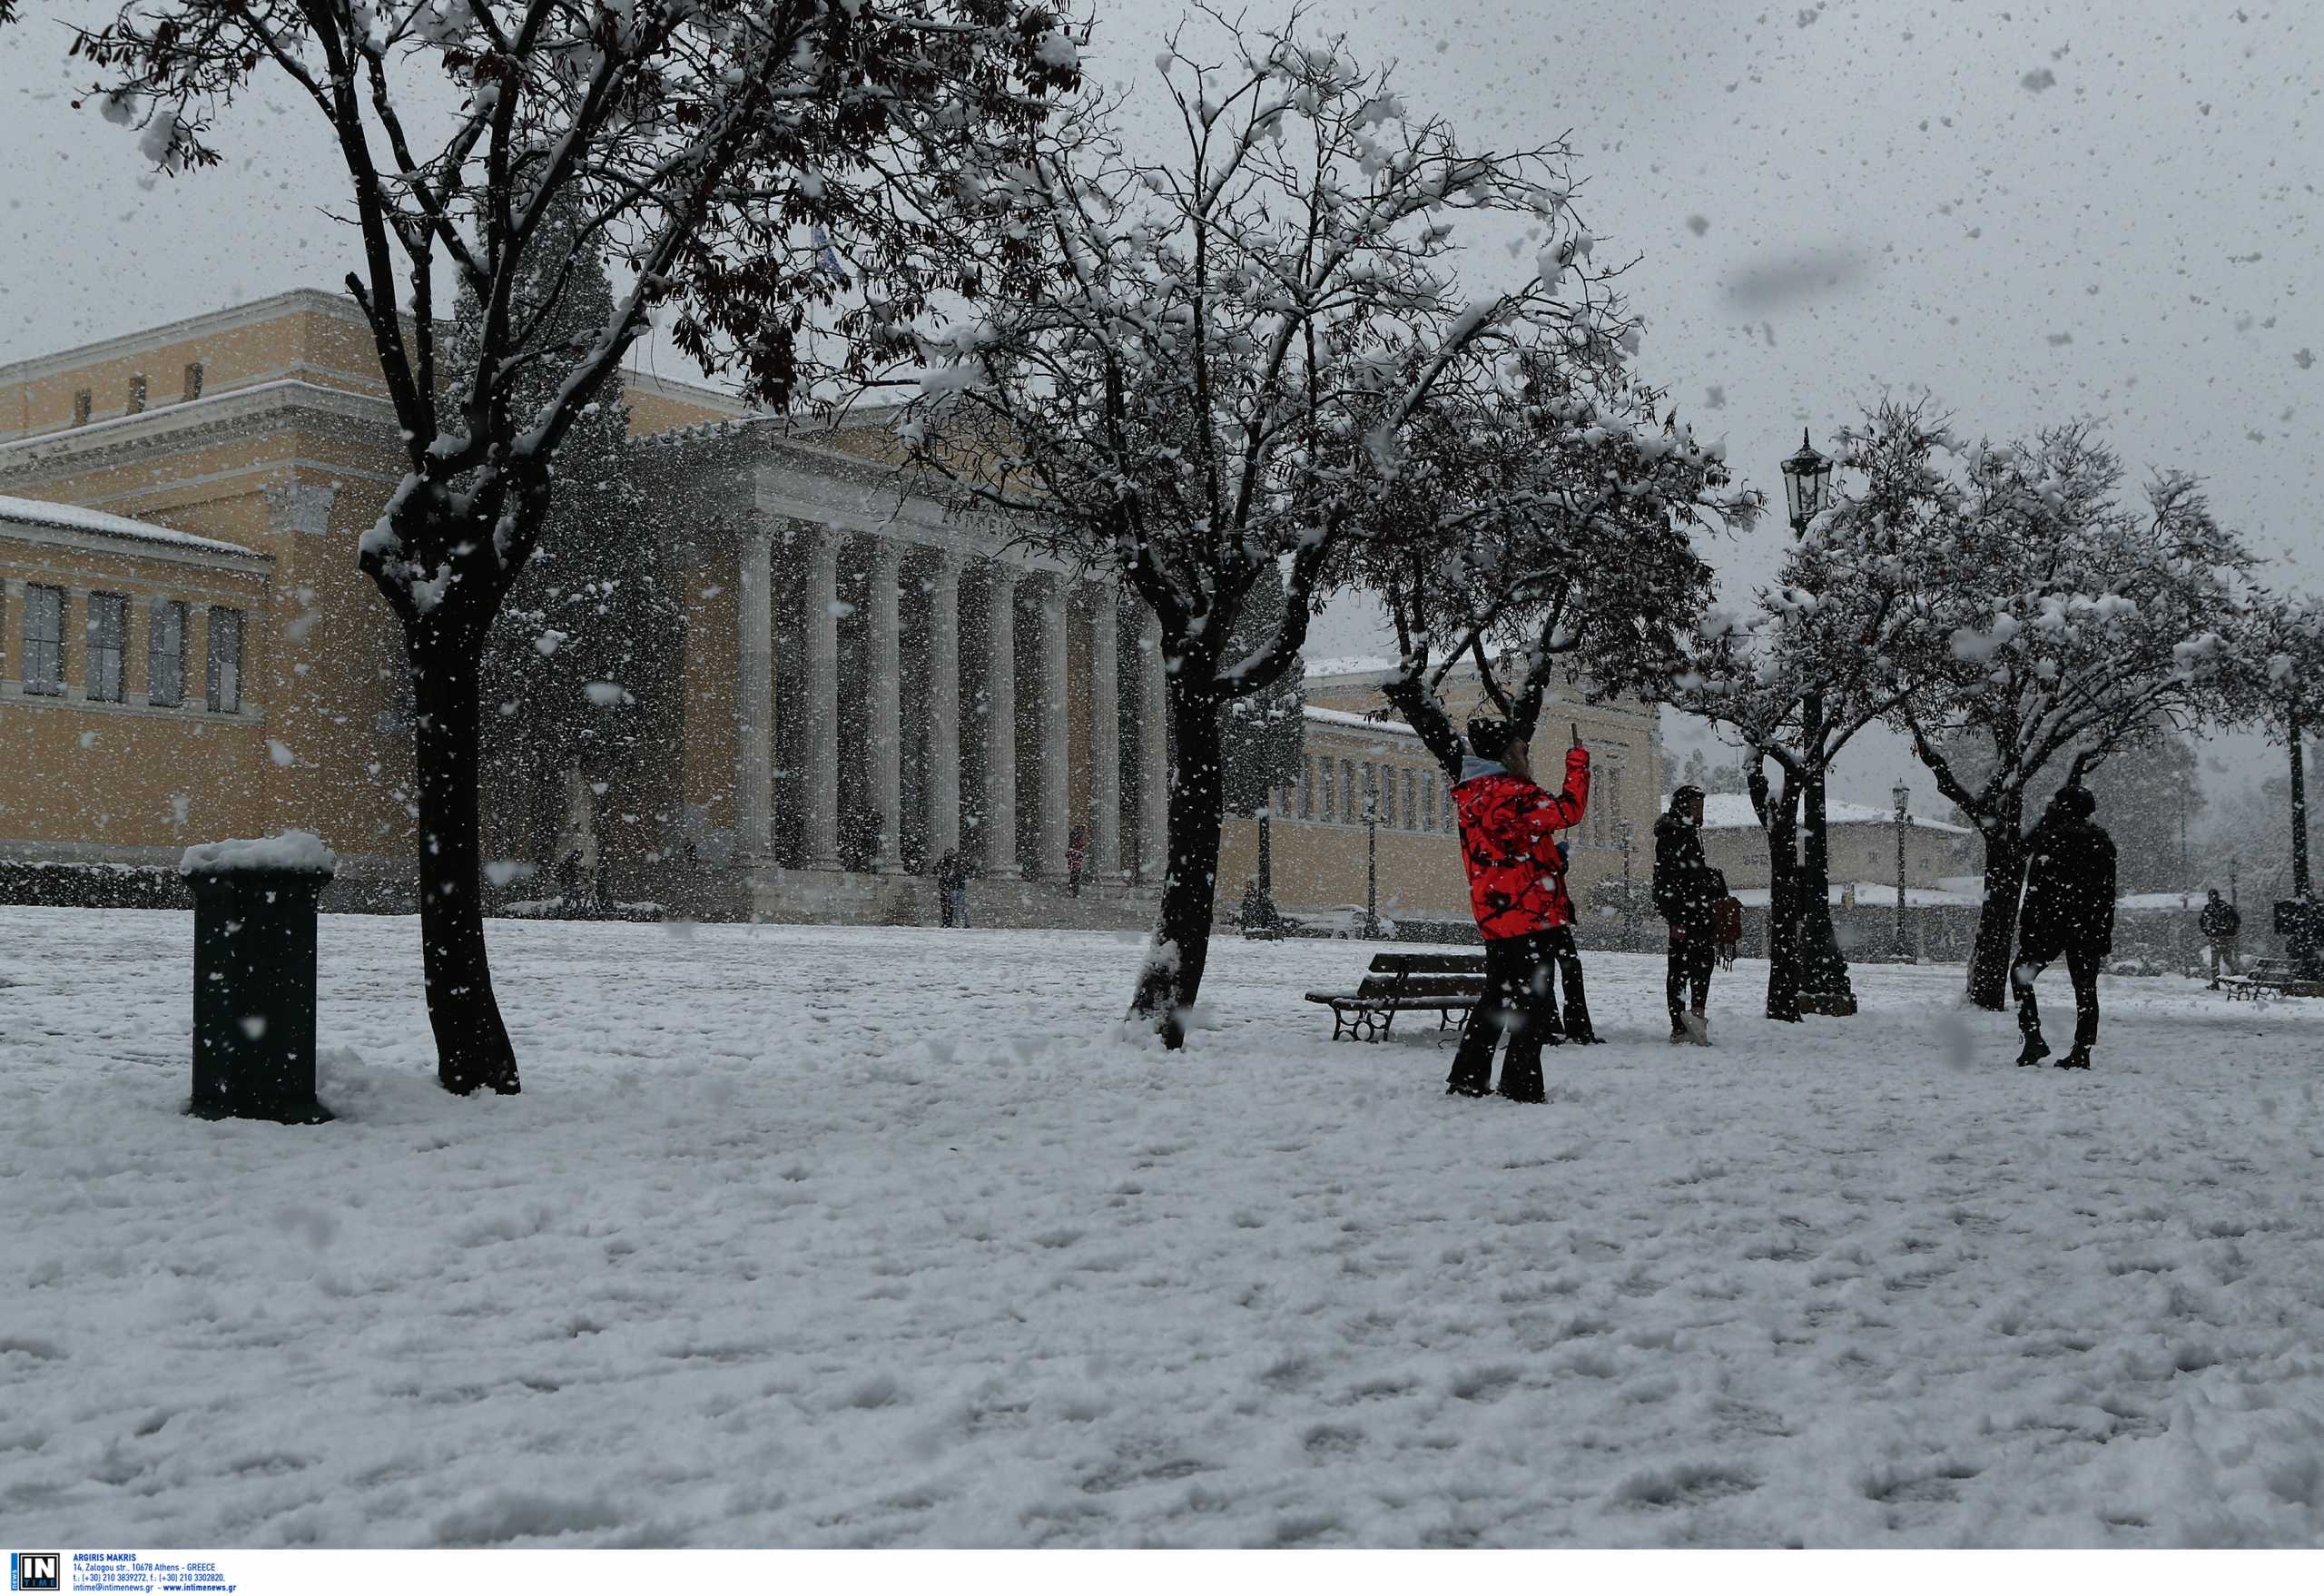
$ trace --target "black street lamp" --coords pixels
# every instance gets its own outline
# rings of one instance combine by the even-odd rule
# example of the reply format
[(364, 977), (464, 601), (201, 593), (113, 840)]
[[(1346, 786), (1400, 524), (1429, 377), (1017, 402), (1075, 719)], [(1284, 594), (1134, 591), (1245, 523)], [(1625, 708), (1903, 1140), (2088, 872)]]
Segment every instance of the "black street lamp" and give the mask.
[(1896, 823), (1897, 851), (1896, 955), (1898, 961), (1905, 962), (1908, 957), (1906, 936), (1906, 833), (1909, 823), (1909, 787), (1900, 782), (1893, 789)]
[(1617, 844), (1622, 859), (1623, 875), (1622, 910), (1624, 921), (1623, 949), (1626, 952), (1635, 951), (1636, 913), (1632, 892), (1632, 852), (1634, 826), (1629, 820), (1616, 823)]
[[(1841, 956), (1829, 906), (1829, 859), (1826, 783), (1820, 770), (1808, 781), (1804, 796), (1803, 834), (1804, 852), (1798, 877), (1801, 920), (1799, 941), (1800, 974), (1798, 1006), (1805, 1012), (1838, 1016), (1854, 1015), (1857, 1007), (1845, 960)], [(1804, 537), (1809, 524), (1829, 506), (1833, 459), (1814, 448), (1804, 428), (1800, 451), (1780, 462), (1790, 523), (1796, 536)], [(1825, 732), (1822, 694), (1812, 693), (1806, 695), (1803, 709), (1805, 741), (1809, 748), (1819, 745)]]
[(1832, 459), (1814, 448), (1805, 428), (1800, 451), (1781, 462), (1789, 520), (1795, 534), (1803, 536), (1809, 522), (1828, 507)]
[(1367, 765), (1365, 769), (1365, 785), (1364, 809), (1367, 837), (1367, 880), (1364, 929), (1367, 940), (1378, 940), (1379, 923), (1376, 909), (1376, 893), (1377, 823), (1379, 804), (1375, 767)]
[(1258, 922), (1262, 931), (1272, 931), (1280, 925), (1280, 917), (1272, 896), (1271, 820), (1275, 803), (1275, 793), (1271, 790), (1258, 812), (1258, 858), (1257, 862)]

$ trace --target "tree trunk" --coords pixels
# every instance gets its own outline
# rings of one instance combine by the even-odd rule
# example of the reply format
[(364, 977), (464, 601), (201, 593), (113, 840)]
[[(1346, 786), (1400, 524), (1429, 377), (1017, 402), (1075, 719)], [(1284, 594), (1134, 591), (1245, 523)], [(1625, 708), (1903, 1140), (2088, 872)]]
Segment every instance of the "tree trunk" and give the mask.
[(439, 1084), (460, 1096), (484, 1089), (512, 1095), (520, 1089), (517, 1067), (492, 988), (483, 927), (478, 808), (479, 646), (458, 634), (425, 623), (407, 629), (408, 662), (413, 679), (419, 818), (418, 862), (426, 997), (438, 1052)]
[(1787, 779), (1772, 812), (1767, 832), (1769, 859), (1768, 948), (1769, 970), (1766, 1012), (1768, 1019), (1787, 1021), (1801, 1020), (1800, 872), (1797, 866), (1797, 803)]
[(1967, 977), (1967, 996), (1975, 1006), (1999, 1012), (2005, 1007), (2009, 963), (2014, 943), (2026, 863), (2026, 849), (2022, 830), (2022, 795), (2004, 800), (2001, 813), (1981, 827), (1985, 851), (1984, 897)]
[(1161, 895), (1158, 923), (1129, 1009), (1128, 1020), (1154, 1029), (1169, 1049), (1183, 1047), (1185, 1014), (1199, 995), (1213, 926), (1223, 802), (1217, 705), (1212, 694), (1186, 681), (1187, 668), (1168, 675), (1166, 692), (1174, 749), (1167, 801), (1167, 870)]
[[(1803, 1008), (1823, 1015), (1844, 1017), (1856, 1014), (1857, 1007), (1846, 961), (1840, 950), (1829, 905), (1829, 857), (1825, 780), (1819, 770), (1806, 785), (1804, 856), (1798, 890), (1800, 906), (1799, 958)], [(1820, 704), (1813, 713), (1820, 724)]]

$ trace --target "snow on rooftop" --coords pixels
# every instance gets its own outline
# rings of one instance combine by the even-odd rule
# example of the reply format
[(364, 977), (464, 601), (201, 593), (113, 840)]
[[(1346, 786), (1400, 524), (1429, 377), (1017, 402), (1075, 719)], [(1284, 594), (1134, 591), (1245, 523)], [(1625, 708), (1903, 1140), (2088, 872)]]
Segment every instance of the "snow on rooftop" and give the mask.
[[(1705, 795), (1705, 812), (1701, 828), (1707, 831), (1760, 830), (1749, 796), (1738, 793), (1709, 793)], [(1878, 823), (1893, 826), (1895, 818), (1893, 810), (1827, 799), (1826, 814), (1829, 824)], [(1913, 830), (1965, 836), (1971, 834), (1966, 828), (1914, 814), (1909, 819)], [(1666, 811), (1669, 805), (1669, 794), (1665, 794), (1662, 803)]]
[(1415, 735), (1408, 725), (1399, 719), (1374, 719), (1359, 713), (1323, 708), (1309, 705), (1303, 710), (1304, 718), (1311, 722), (1395, 734), (1408, 737)]
[[(1907, 908), (1948, 907), (1977, 908), (1983, 901), (1981, 895), (1911, 885), (1906, 888)], [(1895, 907), (1896, 887), (1893, 882), (1854, 882), (1856, 907), (1862, 908)], [(1765, 908), (1771, 899), (1769, 887), (1737, 889), (1732, 894), (1745, 906)], [(1833, 883), (1828, 889), (1828, 901), (1834, 908), (1845, 905), (1849, 889), (1846, 883)]]
[(189, 534), (156, 525), (72, 505), (0, 496), (0, 523), (15, 522), (247, 557), (256, 556), (258, 552), (242, 546)]

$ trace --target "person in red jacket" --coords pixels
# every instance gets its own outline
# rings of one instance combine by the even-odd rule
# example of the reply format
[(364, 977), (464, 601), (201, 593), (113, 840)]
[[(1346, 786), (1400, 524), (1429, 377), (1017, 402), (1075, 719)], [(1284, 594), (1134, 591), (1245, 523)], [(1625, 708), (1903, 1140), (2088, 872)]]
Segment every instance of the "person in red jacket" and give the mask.
[(1556, 933), (1574, 919), (1554, 834), (1581, 822), (1590, 787), (1590, 756), (1578, 740), (1567, 754), (1565, 790), (1554, 798), (1532, 779), (1530, 745), (1507, 721), (1478, 719), (1468, 725), (1468, 755), (1453, 794), (1472, 908), (1485, 947), (1485, 991), (1465, 1023), (1447, 1086), (1452, 1095), (1483, 1096), (1490, 1088), (1495, 1048), (1507, 1038), (1498, 1092), (1517, 1101), (1538, 1102), (1545, 1099), (1540, 1050), (1559, 1040), (1551, 981)]

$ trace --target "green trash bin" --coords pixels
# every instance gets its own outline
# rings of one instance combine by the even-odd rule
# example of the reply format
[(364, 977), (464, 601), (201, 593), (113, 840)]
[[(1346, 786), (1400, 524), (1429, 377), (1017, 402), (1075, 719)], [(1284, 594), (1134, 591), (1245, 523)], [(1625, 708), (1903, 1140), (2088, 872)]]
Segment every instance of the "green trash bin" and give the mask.
[(192, 1090), (192, 1113), (206, 1118), (253, 1118), (296, 1124), (320, 1124), (332, 1118), (315, 1098), (318, 895), (335, 874), (336, 858), (314, 833), (292, 831), (277, 837), (198, 845), (188, 850), (180, 865), (195, 901)]

